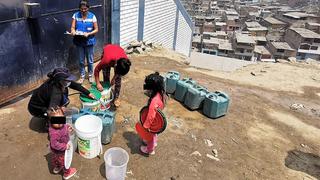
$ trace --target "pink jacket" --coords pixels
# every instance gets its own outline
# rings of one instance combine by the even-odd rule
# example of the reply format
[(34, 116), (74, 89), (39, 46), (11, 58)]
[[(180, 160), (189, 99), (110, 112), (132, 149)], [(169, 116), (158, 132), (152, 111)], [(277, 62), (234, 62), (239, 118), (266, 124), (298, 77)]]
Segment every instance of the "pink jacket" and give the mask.
[(68, 125), (64, 124), (62, 128), (58, 129), (52, 128), (50, 125), (49, 129), (50, 145), (51, 150), (56, 153), (61, 153), (65, 151), (67, 147), (67, 142), (68, 144), (69, 138)]
[(157, 93), (155, 97), (153, 97), (149, 106), (147, 118), (144, 123), (143, 126), (144, 128), (149, 129), (151, 126), (156, 116), (157, 109), (161, 109), (161, 111), (164, 107), (164, 104), (162, 100), (161, 95), (160, 93)]

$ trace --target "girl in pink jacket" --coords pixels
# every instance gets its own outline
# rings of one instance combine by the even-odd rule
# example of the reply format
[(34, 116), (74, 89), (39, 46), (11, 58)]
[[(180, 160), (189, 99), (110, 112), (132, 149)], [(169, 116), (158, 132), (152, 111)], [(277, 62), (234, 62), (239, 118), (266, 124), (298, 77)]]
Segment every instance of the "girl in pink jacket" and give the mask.
[[(157, 109), (163, 110), (164, 106), (165, 98), (165, 93), (164, 80), (162, 76), (160, 76), (158, 72), (154, 73), (149, 75), (145, 78), (144, 86), (144, 90), (146, 95), (149, 96), (148, 105), (148, 114), (143, 126), (145, 129), (149, 130), (156, 117)], [(157, 133), (156, 135), (155, 133), (151, 135), (153, 136), (152, 140), (148, 141), (143, 140), (146, 145), (147, 146), (141, 146), (140, 149), (143, 153), (152, 155), (155, 154), (155, 148), (157, 145)]]

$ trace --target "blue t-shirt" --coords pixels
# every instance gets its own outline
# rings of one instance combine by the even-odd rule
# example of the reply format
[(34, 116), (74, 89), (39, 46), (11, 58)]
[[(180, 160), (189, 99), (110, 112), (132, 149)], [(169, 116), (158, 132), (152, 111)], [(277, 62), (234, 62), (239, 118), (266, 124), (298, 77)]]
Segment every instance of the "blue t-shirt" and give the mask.
[[(94, 29), (94, 23), (97, 22), (96, 16), (93, 13), (89, 12), (88, 11), (87, 18), (83, 20), (81, 12), (77, 12), (75, 13), (74, 13), (72, 18), (75, 19), (76, 22), (75, 27), (76, 32), (82, 33), (86, 32), (87, 33), (92, 32)], [(96, 44), (96, 40), (94, 35), (91, 35), (86, 38), (82, 36), (75, 36), (74, 39), (74, 43), (79, 46), (89, 46), (94, 45)]]

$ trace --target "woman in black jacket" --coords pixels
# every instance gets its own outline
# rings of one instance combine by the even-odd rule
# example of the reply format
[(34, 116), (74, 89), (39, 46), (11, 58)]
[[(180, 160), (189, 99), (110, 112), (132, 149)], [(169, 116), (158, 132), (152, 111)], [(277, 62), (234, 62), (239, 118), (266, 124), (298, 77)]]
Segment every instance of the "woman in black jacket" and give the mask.
[(65, 107), (69, 104), (68, 91), (68, 87), (81, 92), (94, 100), (95, 98), (89, 91), (78, 83), (75, 83), (76, 77), (71, 74), (67, 68), (57, 68), (52, 72), (48, 73), (49, 79), (43, 83), (40, 87), (35, 90), (34, 91), (28, 105), (28, 109), (30, 113), (34, 116), (42, 118), (46, 118), (48, 111), (53, 108), (55, 109), (59, 107)]

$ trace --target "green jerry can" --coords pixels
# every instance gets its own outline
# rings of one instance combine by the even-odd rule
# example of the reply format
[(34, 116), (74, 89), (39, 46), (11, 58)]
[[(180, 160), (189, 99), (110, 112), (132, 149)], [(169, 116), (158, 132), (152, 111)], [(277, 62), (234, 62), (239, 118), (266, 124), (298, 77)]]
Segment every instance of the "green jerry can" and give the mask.
[(176, 88), (176, 84), (179, 79), (180, 81), (180, 73), (176, 71), (170, 71), (166, 74), (165, 78), (165, 82), (166, 90), (167, 93), (172, 94), (175, 92)]
[(183, 103), (185, 98), (185, 94), (187, 93), (188, 88), (189, 88), (196, 84), (196, 82), (190, 78), (183, 78), (183, 79), (178, 81), (176, 85), (176, 90), (174, 96), (174, 98), (178, 101)]
[(226, 93), (220, 92), (216, 91), (218, 92), (210, 93), (208, 93), (204, 101), (203, 110), (203, 114), (211, 118), (217, 118), (222, 116), (226, 114), (227, 112), (230, 100), (228, 95)]
[(186, 95), (185, 94), (184, 104), (186, 107), (192, 110), (195, 110), (201, 108), (203, 104), (203, 102), (207, 94), (209, 93), (207, 89), (204, 87), (197, 85), (193, 85), (192, 87), (188, 88)]

